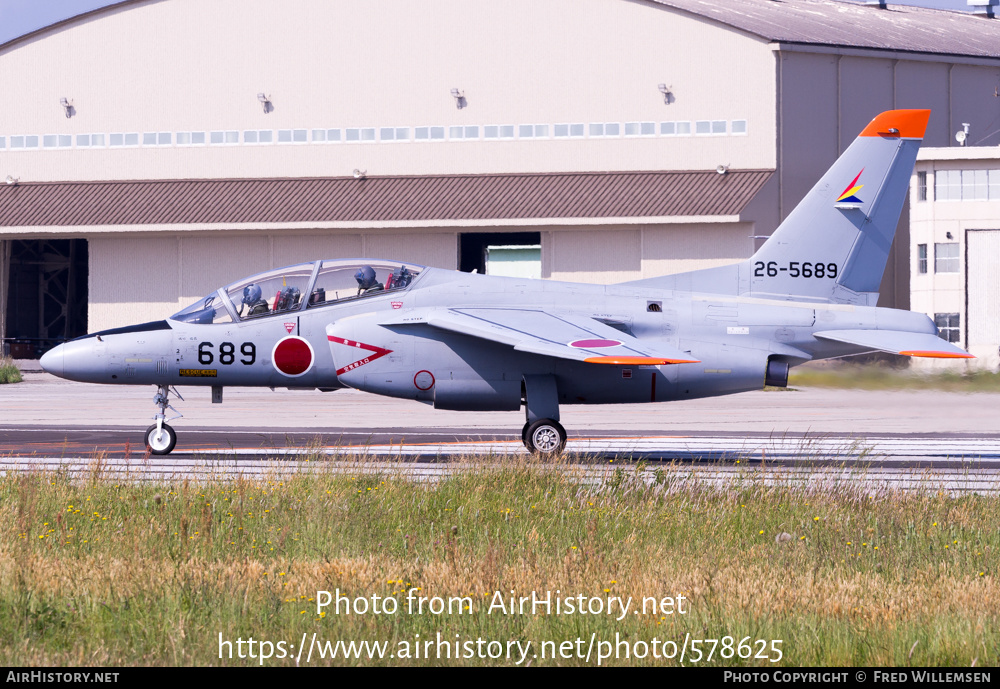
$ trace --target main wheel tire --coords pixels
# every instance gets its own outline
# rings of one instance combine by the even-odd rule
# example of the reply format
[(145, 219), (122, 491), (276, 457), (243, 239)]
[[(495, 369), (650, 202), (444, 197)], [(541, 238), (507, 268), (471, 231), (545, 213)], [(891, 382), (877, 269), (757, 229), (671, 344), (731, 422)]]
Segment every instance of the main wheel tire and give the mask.
[(152, 454), (159, 455), (165, 455), (170, 453), (175, 447), (177, 438), (176, 433), (170, 426), (164, 423), (159, 433), (156, 425), (152, 425), (146, 430), (145, 437), (146, 446)]
[(540, 419), (527, 426), (525, 434), (525, 444), (530, 452), (540, 455), (553, 457), (561, 454), (565, 446), (567, 437), (565, 430), (558, 422), (552, 419)]

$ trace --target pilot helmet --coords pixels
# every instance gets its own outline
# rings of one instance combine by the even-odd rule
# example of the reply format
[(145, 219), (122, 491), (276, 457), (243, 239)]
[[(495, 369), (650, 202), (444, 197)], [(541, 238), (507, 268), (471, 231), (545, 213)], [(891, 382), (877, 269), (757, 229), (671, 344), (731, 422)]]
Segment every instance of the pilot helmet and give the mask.
[(254, 283), (250, 283), (243, 289), (243, 304), (252, 305), (261, 299), (262, 290), (260, 286)]
[(373, 287), (376, 283), (376, 275), (374, 269), (370, 266), (362, 266), (355, 274), (355, 277), (358, 283), (360, 289), (367, 289)]

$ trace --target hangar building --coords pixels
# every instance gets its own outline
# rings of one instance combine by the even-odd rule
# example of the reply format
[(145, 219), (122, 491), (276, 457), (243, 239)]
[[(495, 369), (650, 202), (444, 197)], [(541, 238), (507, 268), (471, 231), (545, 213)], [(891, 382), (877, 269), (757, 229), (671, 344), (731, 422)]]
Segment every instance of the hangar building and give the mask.
[(913, 310), (926, 313), (935, 320), (942, 337), (963, 347), (978, 359), (966, 363), (928, 360), (920, 362), (923, 367), (964, 369), (968, 366), (996, 371), (1000, 365), (1000, 146), (971, 147), (921, 148), (911, 186), (911, 305)]
[[(536, 260), (544, 278), (610, 283), (729, 263), (749, 256), (873, 116), (886, 108), (932, 108), (926, 145), (947, 146), (958, 122), (982, 131), (1000, 112), (1000, 21), (961, 13), (819, 0), (523, 0), (368, 0), (127, 0), (0, 45), (0, 226), (0, 336), (26, 350), (84, 332), (165, 317), (217, 287), (256, 272), (309, 259), (370, 256), (449, 268), (486, 269), (485, 247), (508, 247), (521, 260)], [(909, 306), (909, 270), (905, 216), (882, 287), (882, 304)]]

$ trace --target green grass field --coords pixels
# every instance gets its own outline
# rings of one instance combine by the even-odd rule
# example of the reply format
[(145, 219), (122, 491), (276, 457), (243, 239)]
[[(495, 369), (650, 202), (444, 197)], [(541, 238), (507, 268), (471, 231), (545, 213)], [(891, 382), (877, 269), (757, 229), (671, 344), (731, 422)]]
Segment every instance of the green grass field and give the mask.
[(789, 377), (789, 387), (826, 387), (877, 390), (937, 390), (955, 392), (983, 392), (1000, 393), (1000, 374), (988, 371), (974, 370), (963, 372), (946, 371), (925, 373), (883, 364), (842, 364), (840, 365), (814, 366), (809, 365), (793, 368)]
[(22, 375), (19, 369), (12, 359), (8, 358), (0, 357), (0, 384), (13, 383), (17, 383), (22, 381)]
[[(476, 640), (523, 643), (530, 665), (596, 665), (599, 649), (611, 654), (601, 665), (678, 665), (681, 646), (688, 640), (685, 663), (751, 666), (992, 666), (998, 663), (1000, 598), (994, 569), (1000, 541), (1000, 498), (886, 493), (871, 498), (847, 480), (839, 488), (765, 487), (750, 470), (721, 491), (676, 482), (692, 468), (663, 466), (648, 485), (631, 465), (612, 471), (604, 486), (583, 486), (575, 468), (493, 457), (438, 483), (420, 483), (391, 474), (301, 476), (293, 479), (156, 485), (70, 480), (61, 476), (9, 476), (0, 480), (0, 659), (5, 665), (256, 665), (259, 658), (239, 658), (238, 638), (275, 643), (266, 665), (293, 665), (301, 641), (388, 641), (388, 651), (420, 658), (311, 658), (310, 665), (515, 665), (522, 654), (515, 645), (512, 658), (462, 657)], [(606, 601), (611, 596), (633, 600), (626, 614), (523, 614), (489, 609), (498, 590), (502, 598), (559, 590), (561, 596)], [(317, 613), (315, 597), (320, 590), (397, 605), (396, 614)], [(693, 662), (693, 638), (731, 641), (701, 643), (701, 662)], [(452, 604), (451, 612), (431, 613), (434, 597)], [(439, 633), (449, 647), (418, 648)], [(219, 659), (220, 633), (236, 657)], [(673, 614), (650, 601), (673, 597)], [(423, 615), (406, 611), (421, 597), (426, 598)]]

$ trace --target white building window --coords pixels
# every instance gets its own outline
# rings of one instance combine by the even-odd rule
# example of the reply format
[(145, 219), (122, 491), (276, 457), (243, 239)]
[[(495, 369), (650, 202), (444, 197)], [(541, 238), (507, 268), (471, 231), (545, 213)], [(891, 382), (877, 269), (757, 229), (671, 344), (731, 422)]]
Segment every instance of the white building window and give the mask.
[(957, 170), (937, 170), (935, 173), (935, 200), (940, 201), (961, 200), (962, 196), (961, 171)]
[(988, 170), (962, 170), (962, 196), (963, 200), (988, 200)]
[(430, 126), (428, 127), (417, 127), (414, 131), (414, 140), (443, 140), (445, 137), (445, 128), (442, 126)]
[(347, 128), (345, 131), (345, 140), (349, 142), (356, 142), (375, 141), (375, 128)]
[(204, 145), (206, 140), (205, 132), (178, 132), (176, 140), (177, 144), (182, 146), (193, 145)]
[(626, 122), (624, 130), (625, 136), (629, 137), (638, 136), (651, 136), (655, 134), (655, 124), (651, 122)]
[(479, 126), (451, 126), (449, 129), (449, 138), (454, 140), (479, 139)]
[(617, 123), (591, 123), (589, 127), (589, 135), (592, 137), (617, 137), (621, 135), (621, 124), (616, 122)]
[(405, 127), (382, 127), (379, 132), (379, 137), (381, 141), (407, 141), (409, 138), (409, 128)]
[(928, 267), (927, 244), (917, 244), (918, 254), (918, 274), (926, 274), (928, 271)]
[(514, 136), (515, 125), (489, 125), (484, 127), (484, 138), (489, 139), (512, 139)]
[(747, 120), (734, 120), (731, 124), (730, 133), (734, 135), (743, 135), (747, 134), (748, 129), (747, 124)]
[(695, 134), (700, 135), (706, 135), (711, 133), (711, 121), (695, 121)]
[(121, 146), (139, 146), (139, 133), (112, 133), (109, 137), (111, 147)]
[(6, 148), (6, 139), (4, 136), (0, 136), (0, 149), (2, 149)]
[(727, 133), (727, 121), (721, 120), (711, 121), (711, 134), (723, 135)]
[(248, 130), (244, 132), (244, 143), (273, 143), (273, 130)]
[(960, 341), (960, 314), (956, 313), (934, 313), (934, 321), (940, 337), (949, 342), (956, 343)]
[(224, 144), (235, 144), (239, 143), (239, 131), (214, 131), (210, 133), (209, 140), (211, 144), (217, 145)]
[(43, 147), (47, 148), (70, 147), (72, 144), (72, 135), (45, 135), (42, 137), (43, 141)]
[(554, 125), (554, 136), (558, 138), (564, 138), (568, 137), (573, 138), (578, 138), (583, 137), (585, 129), (584, 124), (580, 123), (576, 123), (574, 124), (558, 124)]
[(20, 135), (11, 137), (11, 148), (14, 149), (39, 148), (39, 137), (36, 135)]
[(935, 243), (935, 273), (958, 273), (960, 270), (959, 257), (959, 242), (951, 242), (949, 243)]

